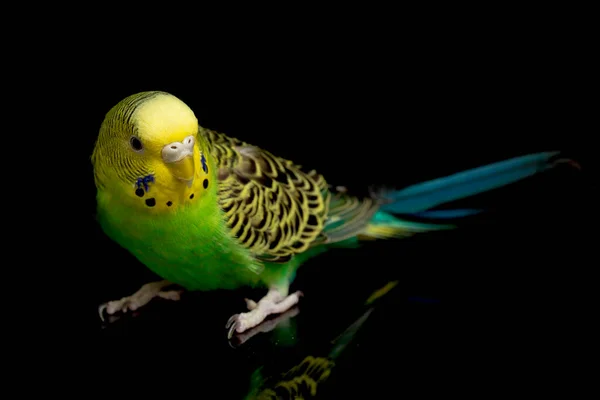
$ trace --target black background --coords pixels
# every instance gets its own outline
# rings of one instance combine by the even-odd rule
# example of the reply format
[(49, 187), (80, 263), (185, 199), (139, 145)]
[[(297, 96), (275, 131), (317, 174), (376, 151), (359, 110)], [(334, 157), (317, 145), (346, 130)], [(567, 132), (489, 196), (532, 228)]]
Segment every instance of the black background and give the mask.
[[(113, 347), (101, 357), (103, 369), (128, 374), (137, 361), (137, 351), (153, 357), (168, 355), (178, 367), (192, 359), (211, 366), (211, 374), (200, 377), (207, 388), (219, 378), (235, 382), (226, 391), (231, 398), (240, 398), (251, 370), (279, 351), (271, 342), (256, 338), (237, 351), (227, 345), (223, 326), (230, 315), (243, 310), (243, 293), (214, 293), (193, 295), (179, 303), (156, 302), (135, 318), (123, 318), (103, 330), (95, 312), (100, 303), (127, 295), (154, 277), (124, 250), (104, 237), (94, 221), (95, 191), (89, 157), (104, 114), (123, 97), (142, 90), (167, 90), (191, 106), (203, 126), (227, 133), (323, 173), (330, 183), (363, 192), (369, 185), (403, 186), (531, 152), (562, 149), (583, 166), (582, 172), (565, 168), (468, 201), (491, 211), (483, 217), (467, 222), (462, 230), (391, 242), (370, 244), (360, 250), (338, 250), (313, 261), (300, 271), (295, 285), (305, 293), (298, 322), (307, 338), (298, 352), (308, 352), (332, 339), (361, 314), (360, 304), (373, 291), (394, 278), (401, 282), (370, 320), (355, 356), (329, 390), (337, 396), (354, 392), (358, 386), (374, 393), (396, 393), (404, 384), (431, 391), (451, 380), (460, 392), (481, 379), (513, 378), (569, 352), (579, 335), (587, 334), (588, 283), (594, 259), (589, 257), (595, 233), (594, 206), (597, 201), (590, 186), (597, 168), (591, 154), (590, 104), (584, 98), (586, 53), (552, 40), (512, 46), (489, 40), (475, 41), (424, 34), (416, 40), (351, 39), (280, 45), (260, 52), (251, 42), (209, 50), (201, 45), (182, 50), (168, 47), (152, 53), (131, 52), (128, 57), (111, 57), (110, 45), (100, 50), (97, 57), (78, 59), (61, 70), (69, 77), (57, 84), (76, 122), (67, 113), (53, 113), (48, 122), (59, 146), (74, 156), (66, 158), (51, 152), (47, 157), (64, 164), (72, 179), (62, 184), (70, 200), (62, 212), (52, 213), (60, 227), (72, 222), (53, 248), (65, 277), (56, 291), (70, 299), (71, 306), (57, 300), (62, 318), (56, 329), (77, 326), (63, 335), (77, 341), (94, 333), (90, 347)], [(410, 299), (417, 296), (439, 300), (430, 306)]]

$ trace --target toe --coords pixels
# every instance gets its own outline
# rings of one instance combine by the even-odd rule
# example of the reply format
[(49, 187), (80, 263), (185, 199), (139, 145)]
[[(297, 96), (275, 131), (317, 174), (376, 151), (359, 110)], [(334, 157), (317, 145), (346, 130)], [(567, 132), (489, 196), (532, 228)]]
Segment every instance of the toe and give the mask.
[(257, 307), (257, 303), (251, 299), (245, 298), (246, 305), (248, 309), (248, 310), (252, 310), (256, 308)]
[(162, 298), (167, 300), (176, 301), (180, 300), (182, 291), (177, 291), (173, 290), (173, 291), (160, 292), (158, 293), (158, 297)]
[(118, 310), (122, 309), (122, 306), (120, 302), (115, 301), (111, 301), (107, 303), (106, 306), (105, 310), (107, 314), (111, 315), (118, 311)]

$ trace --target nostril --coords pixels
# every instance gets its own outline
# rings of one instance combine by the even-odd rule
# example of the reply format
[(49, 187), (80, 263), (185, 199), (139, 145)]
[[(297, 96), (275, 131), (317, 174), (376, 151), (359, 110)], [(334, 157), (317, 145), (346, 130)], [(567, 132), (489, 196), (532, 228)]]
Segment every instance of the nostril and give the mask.
[(169, 148), (174, 149), (176, 150), (177, 148), (177, 146), (174, 145)]

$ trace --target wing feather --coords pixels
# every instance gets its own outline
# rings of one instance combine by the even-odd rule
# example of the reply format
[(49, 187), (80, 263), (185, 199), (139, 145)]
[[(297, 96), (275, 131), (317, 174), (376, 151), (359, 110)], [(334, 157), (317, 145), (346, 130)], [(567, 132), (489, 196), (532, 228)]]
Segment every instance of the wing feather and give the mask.
[(203, 129), (203, 133), (207, 138), (218, 167), (220, 205), (225, 212), (226, 222), (234, 236), (260, 259), (273, 262), (285, 262), (295, 254), (308, 249), (321, 233), (327, 218), (330, 193), (325, 179), (315, 171), (304, 172), (301, 167), (288, 160), (273, 155), (267, 151), (209, 129)]
[(313, 246), (341, 241), (361, 233), (379, 207), (379, 203), (373, 198), (360, 199), (330, 187), (322, 175), (313, 170), (305, 172), (300, 165), (273, 155), (267, 151), (209, 129), (202, 128), (202, 132), (207, 138), (218, 167), (219, 186), (218, 190), (220, 205), (225, 212), (226, 222), (234, 236), (260, 260), (274, 262), (284, 262)]

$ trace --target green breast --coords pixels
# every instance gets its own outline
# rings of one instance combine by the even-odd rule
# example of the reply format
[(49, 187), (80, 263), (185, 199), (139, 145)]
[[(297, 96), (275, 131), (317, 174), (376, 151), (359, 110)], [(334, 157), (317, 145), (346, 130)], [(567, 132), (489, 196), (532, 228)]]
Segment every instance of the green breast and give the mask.
[(109, 197), (98, 193), (98, 220), (104, 231), (109, 237), (132, 253), (141, 262), (158, 275), (189, 290), (233, 289), (246, 285), (254, 285), (258, 283), (258, 275), (255, 271), (260, 269), (247, 250), (239, 245), (229, 233), (216, 203), (207, 198), (164, 214), (150, 214), (137, 210), (132, 210), (110, 201)]

